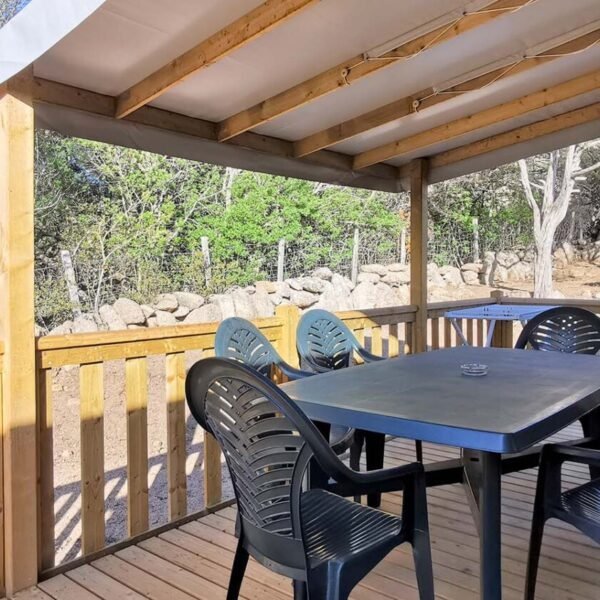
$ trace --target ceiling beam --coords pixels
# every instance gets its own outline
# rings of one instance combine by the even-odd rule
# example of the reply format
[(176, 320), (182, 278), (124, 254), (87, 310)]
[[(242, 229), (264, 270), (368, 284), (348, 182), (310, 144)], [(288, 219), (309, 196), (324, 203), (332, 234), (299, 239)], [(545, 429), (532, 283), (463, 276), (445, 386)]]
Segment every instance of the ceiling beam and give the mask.
[(491, 125), (529, 113), (555, 103), (561, 102), (598, 89), (600, 85), (600, 69), (568, 81), (490, 108), (474, 114), (414, 135), (403, 138), (356, 155), (354, 161), (354, 169), (361, 169), (406, 154), (422, 149), (440, 142), (449, 140)]
[(207, 67), (282, 23), (302, 10), (320, 0), (268, 0), (262, 4), (219, 31), (137, 83), (120, 95), (116, 103), (116, 118), (123, 118), (153, 100), (190, 76)]
[(218, 139), (224, 141), (300, 107), (340, 88), (348, 85), (394, 64), (399, 60), (405, 60), (434, 46), (457, 37), (465, 32), (487, 23), (505, 14), (516, 10), (529, 3), (529, 0), (496, 0), (483, 9), (458, 17), (451, 15), (448, 22), (427, 33), (405, 42), (375, 58), (367, 58), (362, 54), (351, 58), (315, 76), (222, 121), (219, 126)]
[[(443, 152), (434, 155), (429, 158), (429, 162), (431, 169), (443, 167), (470, 159), (511, 146), (523, 143), (579, 126), (600, 120), (600, 101), (587, 106), (527, 125)], [(399, 168), (401, 178), (406, 178), (410, 176), (410, 162)]]
[(523, 59), (515, 60), (514, 55), (501, 66), (460, 83), (438, 93), (431, 87), (355, 117), (308, 136), (295, 142), (294, 147), (296, 157), (302, 157), (346, 140), (365, 132), (402, 118), (413, 113), (452, 99), (460, 94), (479, 89), (501, 79), (521, 73), (540, 65), (556, 59), (563, 55), (582, 51), (600, 42), (600, 28), (596, 30)]
[[(114, 119), (116, 98), (79, 88), (40, 78), (34, 78), (34, 101), (68, 108)], [(122, 120), (209, 141), (217, 141), (217, 123), (212, 122), (149, 106), (144, 106)], [(293, 156), (293, 142), (281, 139), (248, 132), (231, 141), (230, 144), (275, 156), (298, 160)], [(352, 156), (331, 151), (321, 151), (304, 160), (307, 164), (335, 169), (347, 173), (353, 172), (352, 164), (353, 160)], [(387, 165), (376, 165), (365, 173), (375, 178), (388, 181), (397, 181), (397, 168)]]
[(578, 126), (600, 120), (600, 102), (579, 109), (568, 112), (540, 121), (480, 140), (476, 142), (435, 155), (431, 160), (432, 167), (442, 167), (514, 145), (522, 143)]

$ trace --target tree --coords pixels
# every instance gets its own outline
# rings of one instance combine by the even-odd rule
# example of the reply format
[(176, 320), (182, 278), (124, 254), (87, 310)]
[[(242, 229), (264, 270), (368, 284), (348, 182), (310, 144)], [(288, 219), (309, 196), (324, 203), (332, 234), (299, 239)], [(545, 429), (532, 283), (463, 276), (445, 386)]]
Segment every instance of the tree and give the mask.
[[(585, 151), (595, 145), (589, 143), (570, 146), (564, 151), (556, 150), (547, 155), (533, 158), (529, 167), (526, 160), (519, 160), (521, 180), (526, 198), (533, 213), (534, 227), (534, 237), (536, 254), (534, 266), (534, 298), (551, 297), (554, 293), (552, 279), (552, 252), (556, 230), (567, 214), (572, 195), (576, 192), (576, 181), (584, 178), (586, 174), (600, 167), (600, 163), (596, 163), (586, 168), (581, 168), (582, 157)], [(532, 181), (530, 170), (538, 180)]]

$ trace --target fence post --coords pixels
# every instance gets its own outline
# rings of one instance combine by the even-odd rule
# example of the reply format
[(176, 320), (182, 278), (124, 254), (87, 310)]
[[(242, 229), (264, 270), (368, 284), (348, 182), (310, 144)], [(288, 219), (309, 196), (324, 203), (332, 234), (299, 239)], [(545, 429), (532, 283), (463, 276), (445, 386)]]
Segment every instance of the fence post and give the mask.
[(405, 227), (401, 230), (400, 247), (400, 264), (405, 266), (406, 262), (406, 227)]
[(298, 357), (296, 349), (296, 333), (297, 327), (300, 317), (300, 312), (298, 307), (294, 305), (283, 305), (276, 308), (276, 316), (283, 321), (283, 325), (282, 340), (279, 349), (282, 358), (291, 365), (296, 367), (299, 365), (298, 361)]
[(283, 282), (284, 278), (285, 253), (286, 242), (285, 238), (279, 240), (278, 249), (277, 277), (277, 282)]
[(211, 282), (212, 278), (210, 253), (209, 242), (208, 237), (202, 235), (201, 240), (201, 248), (203, 255), (204, 266), (205, 274), (205, 281), (207, 288), (210, 287)]
[(480, 243), (479, 228), (479, 224), (478, 217), (473, 217), (472, 221), (473, 229), (473, 261), (478, 262), (480, 258)]
[(69, 298), (71, 305), (73, 314), (75, 318), (80, 317), (82, 313), (75, 273), (73, 266), (70, 252), (67, 250), (62, 250), (60, 254), (68, 290)]
[(359, 262), (359, 228), (355, 226), (354, 233), (352, 254), (351, 277), (352, 283), (356, 284), (357, 282)]

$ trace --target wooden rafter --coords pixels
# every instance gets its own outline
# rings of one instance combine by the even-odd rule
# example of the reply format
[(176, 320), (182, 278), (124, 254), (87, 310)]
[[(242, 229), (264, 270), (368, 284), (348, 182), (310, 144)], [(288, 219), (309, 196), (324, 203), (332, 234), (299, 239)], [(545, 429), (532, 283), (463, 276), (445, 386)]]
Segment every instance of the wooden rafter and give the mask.
[(551, 87), (490, 108), (474, 114), (431, 129), (381, 146), (356, 155), (354, 161), (354, 169), (360, 169), (406, 154), (423, 149), (440, 142), (449, 140), (482, 128), (535, 111), (549, 105), (564, 101), (597, 89), (600, 85), (600, 70), (599, 70)]
[(523, 72), (567, 54), (582, 51), (600, 42), (600, 28), (570, 41), (556, 46), (524, 60), (515, 61), (463, 82), (437, 94), (433, 88), (428, 88), (417, 93), (400, 99), (313, 134), (295, 142), (294, 147), (296, 157), (302, 157), (344, 141), (367, 131), (399, 119), (413, 113), (449, 100), (463, 93), (479, 89), (507, 76), (512, 76)]
[[(40, 78), (35, 78), (35, 101), (65, 107), (110, 118), (114, 118), (116, 98), (110, 96)], [(212, 122), (149, 106), (144, 106), (122, 120), (200, 139), (217, 141), (217, 123)], [(293, 142), (277, 138), (246, 132), (228, 143), (277, 157), (293, 158)], [(322, 151), (309, 156), (306, 161), (317, 166), (331, 168), (351, 173), (353, 156), (331, 151)], [(389, 181), (397, 179), (397, 169), (387, 165), (378, 165), (366, 171), (370, 176)]]
[[(533, 140), (541, 137), (597, 121), (600, 121), (600, 101), (587, 106), (505, 132), (431, 156), (429, 162), (431, 169), (440, 168), (508, 147)], [(398, 169), (401, 177), (406, 178), (410, 176), (411, 162)]]
[(319, 0), (265, 0), (267, 1), (217, 32), (180, 56), (174, 59), (124, 92), (118, 97), (116, 105), (116, 118), (123, 118), (151, 101), (188, 77), (219, 60), (282, 23), (302, 10), (317, 2)]
[(381, 70), (393, 64), (398, 60), (406, 59), (443, 42), (457, 37), (465, 32), (487, 23), (528, 3), (530, 0), (496, 0), (484, 9), (464, 16), (451, 23), (443, 25), (423, 35), (404, 43), (375, 59), (368, 59), (363, 55), (354, 56), (344, 62), (226, 119), (220, 123), (218, 137), (221, 142), (227, 140), (306, 104), (314, 100)]

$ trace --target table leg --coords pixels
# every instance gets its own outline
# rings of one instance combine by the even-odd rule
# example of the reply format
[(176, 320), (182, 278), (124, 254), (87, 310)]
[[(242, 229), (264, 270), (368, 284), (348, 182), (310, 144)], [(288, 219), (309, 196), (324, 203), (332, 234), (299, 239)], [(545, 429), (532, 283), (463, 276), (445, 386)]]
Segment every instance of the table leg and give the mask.
[(488, 319), (488, 329), (487, 338), (486, 340), (485, 347), (491, 347), (496, 323), (496, 320), (494, 320), (490, 319), (489, 321)]
[(458, 324), (458, 319), (456, 318), (450, 318), (451, 322), (459, 338), (464, 346), (469, 346), (468, 340), (466, 338), (463, 332), (461, 327)]
[(464, 484), (478, 528), (480, 537), (480, 587), (482, 600), (501, 600), (502, 594), (501, 567), (501, 455), (489, 452), (477, 452), (469, 450), (463, 450)]

